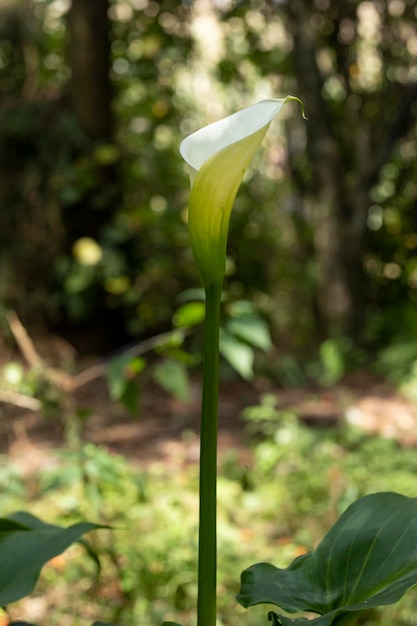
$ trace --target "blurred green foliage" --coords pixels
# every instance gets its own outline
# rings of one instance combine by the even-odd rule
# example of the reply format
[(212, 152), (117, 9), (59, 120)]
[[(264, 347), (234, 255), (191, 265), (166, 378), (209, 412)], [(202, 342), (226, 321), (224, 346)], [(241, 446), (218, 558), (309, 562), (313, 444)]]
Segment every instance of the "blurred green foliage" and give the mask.
[[(109, 12), (111, 56), (108, 69), (112, 80), (115, 128), (112, 140), (94, 141), (80, 128), (67, 91), (72, 68), (66, 51), (71, 33), (66, 23), (69, 4), (57, 0), (26, 1), (9, 0), (0, 7), (0, 263), (0, 308), (15, 307), (26, 323), (61, 330), (84, 352), (107, 351), (133, 338), (169, 329), (179, 293), (199, 285), (189, 248), (186, 221), (188, 181), (177, 151), (181, 138), (198, 127), (261, 98), (296, 93), (304, 98), (309, 123), (287, 114), (285, 135), (276, 127), (264, 145), (263, 166), (250, 172), (238, 197), (232, 219), (228, 263), (228, 291), (232, 300), (249, 300), (270, 326), (273, 341), (299, 352), (301, 360), (320, 344), (325, 384), (329, 384), (350, 367), (350, 341), (371, 350), (416, 335), (417, 263), (415, 103), (415, 7), (406, 0), (391, 2), (278, 2), (266, 0), (202, 2), (137, 0), (112, 0)], [(321, 138), (328, 136), (336, 142), (343, 182), (343, 204), (331, 209), (338, 225), (327, 233), (328, 248), (335, 237), (339, 239), (334, 262), (352, 293), (353, 303), (361, 318), (359, 326), (333, 327), (323, 312), (323, 281), (330, 284), (329, 252), (322, 247), (330, 217), (322, 214), (317, 166), (322, 161), (327, 167), (330, 156), (316, 154)], [(297, 60), (301, 44), (292, 13), (300, 5), (313, 36), (322, 103), (321, 124), (316, 123), (314, 89), (308, 80), (300, 80)], [(242, 356), (242, 373), (248, 371), (250, 358)], [(296, 369), (290, 367), (288, 377), (297, 378)], [(346, 343), (342, 335), (353, 334)]]
[[(88, 538), (100, 556), (102, 569), (99, 581), (95, 579), (95, 565), (74, 546), (61, 558), (45, 566), (35, 592), (29, 600), (10, 606), (11, 616), (30, 619), (31, 599), (39, 601), (37, 621), (45, 625), (80, 626), (99, 618), (127, 625), (139, 623), (147, 626), (180, 616), (181, 622), (187, 626), (193, 623), (196, 589), (195, 579), (198, 505), (198, 467), (185, 463), (187, 452), (184, 444), (184, 458), (176, 457), (178, 466), (156, 463), (139, 468), (113, 452), (86, 443), (78, 452), (58, 451), (51, 455), (49, 464), (37, 474), (25, 477), (5, 459), (0, 459), (1, 504), (4, 515), (23, 506), (33, 514), (66, 526), (83, 516), (112, 526), (112, 530), (102, 530)], [(413, 450), (402, 449), (392, 440), (370, 437), (350, 427), (341, 426), (328, 430), (306, 427), (290, 412), (277, 411), (270, 399), (265, 398), (262, 405), (246, 412), (249, 442), (257, 441), (249, 461), (240, 459), (238, 451), (231, 449), (222, 456), (218, 487), (219, 517), (219, 621), (232, 625), (267, 622), (265, 608), (246, 613), (235, 603), (234, 596), (238, 589), (240, 572), (255, 561), (269, 561), (284, 568), (297, 556), (314, 547), (347, 506), (360, 496), (376, 491), (394, 490), (413, 497), (415, 493), (416, 456)], [(416, 594), (411, 593), (397, 605), (374, 612), (366, 623), (381, 626), (414, 624)]]

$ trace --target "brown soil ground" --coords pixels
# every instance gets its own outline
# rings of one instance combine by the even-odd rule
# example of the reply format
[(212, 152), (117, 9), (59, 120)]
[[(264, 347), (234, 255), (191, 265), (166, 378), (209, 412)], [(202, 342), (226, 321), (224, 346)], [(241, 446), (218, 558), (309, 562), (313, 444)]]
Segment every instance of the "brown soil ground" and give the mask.
[[(233, 448), (243, 458), (248, 455), (247, 434), (241, 412), (245, 407), (257, 404), (263, 392), (271, 393), (277, 398), (277, 407), (288, 408), (295, 412), (299, 419), (312, 426), (337, 426), (345, 420), (369, 432), (396, 439), (403, 445), (417, 446), (417, 406), (403, 398), (387, 385), (362, 373), (330, 390), (317, 389), (277, 390), (265, 382), (260, 389), (239, 381), (222, 386), (219, 405), (219, 454)], [(139, 416), (133, 418), (122, 406), (110, 401), (105, 379), (98, 378), (71, 395), (72, 408), (87, 410), (90, 415), (83, 421), (82, 440), (107, 447), (109, 450), (123, 454), (136, 463), (144, 465), (157, 461), (175, 465), (199, 461), (199, 426), (200, 384), (194, 381), (192, 385), (192, 399), (188, 402), (182, 402), (166, 394), (156, 386), (149, 385), (142, 391)], [(9, 461), (17, 464), (29, 474), (47, 464), (50, 451), (65, 444), (64, 429), (59, 411), (46, 418), (41, 412), (19, 408), (11, 403), (1, 402), (0, 407), (0, 453), (8, 454)]]

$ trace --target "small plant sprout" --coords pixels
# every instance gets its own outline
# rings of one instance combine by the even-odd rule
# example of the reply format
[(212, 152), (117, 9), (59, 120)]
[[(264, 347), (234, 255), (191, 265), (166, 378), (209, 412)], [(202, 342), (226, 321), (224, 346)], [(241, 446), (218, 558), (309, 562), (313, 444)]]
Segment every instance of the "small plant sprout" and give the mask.
[(224, 119), (209, 125), (195, 132), (182, 142), (180, 152), (189, 167), (191, 186), (188, 217), (190, 240), (193, 254), (206, 294), (206, 308), (204, 346), (200, 452), (200, 509), (197, 620), (198, 626), (216, 626), (216, 505), (217, 441), (219, 342), (219, 317), (221, 293), (224, 276), (228, 230), (233, 203), (242, 180), (271, 123), (286, 102), (299, 99), (289, 96), (279, 100), (263, 100)]

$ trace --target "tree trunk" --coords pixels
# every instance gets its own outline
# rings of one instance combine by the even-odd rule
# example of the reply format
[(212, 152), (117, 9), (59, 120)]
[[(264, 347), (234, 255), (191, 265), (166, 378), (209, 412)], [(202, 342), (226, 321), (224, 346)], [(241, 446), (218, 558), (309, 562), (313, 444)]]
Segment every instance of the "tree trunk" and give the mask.
[[(305, 0), (289, 0), (287, 7), (288, 25), (293, 37), (293, 60), (299, 93), (304, 102), (308, 118), (307, 127), (307, 147), (313, 181), (308, 189), (313, 205), (314, 240), (317, 266), (317, 306), (322, 330), (326, 335), (334, 329), (357, 337), (362, 329), (366, 314), (368, 280), (363, 269), (363, 260), (369, 233), (367, 222), (372, 187), (377, 183), (382, 168), (391, 158), (396, 145), (410, 130), (416, 118), (417, 82), (400, 84), (388, 81), (378, 91), (362, 97), (382, 104), (372, 120), (361, 114), (356, 122), (340, 131), (344, 123), (337, 112), (331, 111), (323, 94), (323, 76), (317, 62), (320, 34), (312, 27), (314, 7)], [(383, 106), (385, 102), (396, 103), (396, 115), (389, 114)], [(349, 57), (343, 57), (338, 69), (341, 73), (349, 64)], [(340, 9), (336, 19), (343, 21), (344, 14)], [(322, 37), (321, 45), (332, 45)], [(349, 55), (349, 50), (342, 50), (341, 55)]]
[[(117, 148), (110, 152), (111, 158), (101, 160), (100, 151), (95, 150), (95, 143), (113, 143), (112, 91), (110, 77), (110, 24), (108, 16), (109, 0), (72, 0), (68, 16), (67, 30), (68, 34), (68, 59), (71, 71), (69, 91), (72, 112), (88, 140), (82, 145), (75, 143), (73, 149), (74, 171), (78, 170), (75, 162), (80, 156), (88, 163), (90, 180), (84, 189), (81, 182), (75, 181), (77, 194), (74, 203), (63, 206), (63, 219), (66, 235), (67, 255), (71, 255), (74, 242), (82, 237), (90, 237), (101, 243), (104, 229), (112, 224), (113, 216), (120, 205), (121, 189), (118, 170), (119, 166)], [(126, 340), (122, 309), (109, 309), (106, 302), (108, 295), (99, 278), (83, 291), (83, 293), (83, 299), (86, 304), (82, 319), (77, 323), (70, 319), (65, 310), (58, 330), (82, 353), (109, 351)]]
[(69, 61), (71, 69), (70, 92), (73, 111), (81, 127), (90, 139), (105, 140), (111, 140), (113, 128), (113, 123), (111, 105), (111, 86), (109, 74), (110, 52), (109, 25), (108, 13), (109, 5), (109, 0), (72, 0), (68, 16), (69, 50)]
[(291, 0), (288, 4), (289, 25), (291, 29), (294, 41), (293, 55), (295, 72), (300, 90), (300, 94), (305, 104), (308, 120), (307, 124), (308, 150), (314, 184), (312, 190), (314, 205), (313, 218), (315, 233), (315, 244), (317, 268), (317, 302), (321, 327), (327, 332), (332, 328), (345, 329), (351, 327), (354, 311), (354, 305), (345, 265), (345, 256), (342, 243), (343, 217), (347, 213), (342, 162), (339, 145), (332, 133), (330, 115), (325, 101), (322, 96), (322, 78), (316, 60), (316, 36), (311, 25), (310, 14), (302, 0)]

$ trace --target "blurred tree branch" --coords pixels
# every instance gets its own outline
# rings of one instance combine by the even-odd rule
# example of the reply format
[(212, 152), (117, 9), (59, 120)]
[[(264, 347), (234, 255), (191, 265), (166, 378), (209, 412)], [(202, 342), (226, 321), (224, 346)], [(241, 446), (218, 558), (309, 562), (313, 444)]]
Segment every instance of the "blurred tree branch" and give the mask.
[[(8, 311), (6, 316), (14, 338), (23, 356), (29, 367), (37, 370), (42, 377), (62, 394), (73, 394), (83, 387), (98, 379), (106, 376), (110, 360), (102, 361), (83, 370), (77, 374), (72, 375), (59, 368), (49, 366), (39, 354), (34, 343), (17, 315), (14, 311)], [(191, 329), (182, 328), (156, 335), (122, 350), (119, 355), (137, 357), (167, 344), (174, 336), (181, 340), (191, 333)], [(36, 398), (11, 390), (0, 389), (0, 402), (35, 411), (42, 410), (42, 403)]]

